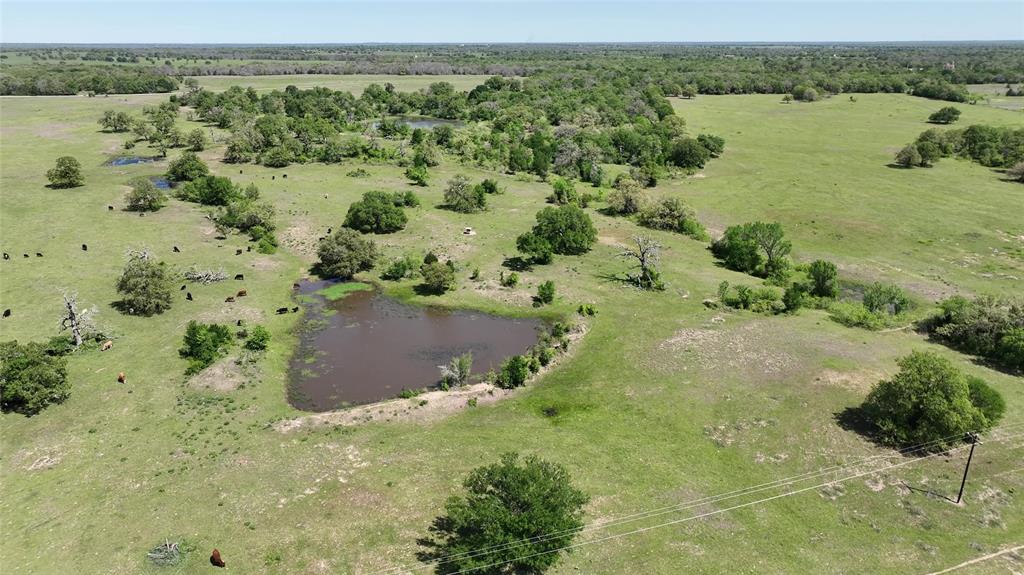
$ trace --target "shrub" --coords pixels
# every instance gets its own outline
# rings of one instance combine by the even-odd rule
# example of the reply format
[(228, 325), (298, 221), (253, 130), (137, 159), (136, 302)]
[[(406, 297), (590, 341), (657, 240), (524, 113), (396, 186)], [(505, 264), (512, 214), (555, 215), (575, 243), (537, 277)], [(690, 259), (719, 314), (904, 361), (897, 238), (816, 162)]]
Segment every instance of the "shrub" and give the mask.
[(903, 148), (896, 154), (895, 163), (900, 166), (905, 168), (909, 168), (922, 165), (922, 157), (916, 144), (909, 144)]
[(362, 199), (350, 205), (343, 224), (345, 228), (350, 228), (365, 233), (387, 234), (395, 232), (404, 228), (407, 222), (407, 217), (402, 208), (396, 206), (390, 194), (382, 191), (370, 191), (363, 194)]
[(202, 324), (193, 320), (188, 323), (179, 354), (190, 361), (186, 373), (190, 375), (198, 372), (212, 364), (220, 357), (224, 355), (232, 342), (232, 335), (230, 329), (226, 326), (218, 324)]
[(346, 228), (340, 228), (320, 242), (318, 249), (319, 262), (316, 267), (316, 273), (325, 278), (351, 279), (356, 273), (372, 269), (375, 262), (379, 255), (376, 245), (372, 240), (365, 238), (356, 231)]
[(128, 256), (128, 260), (122, 273), (116, 284), (116, 290), (123, 297), (118, 306), (122, 312), (136, 315), (149, 316), (161, 313), (171, 307), (172, 293), (171, 278), (163, 262), (156, 263), (146, 251), (131, 251)]
[(166, 203), (166, 195), (148, 178), (141, 177), (133, 179), (130, 183), (131, 190), (125, 194), (126, 210), (139, 212), (150, 211), (156, 211), (163, 207)]
[(219, 206), (224, 206), (233, 200), (242, 197), (242, 192), (229, 178), (216, 176), (200, 176), (178, 187), (175, 193), (179, 199), (204, 205)]
[(496, 180), (488, 178), (477, 184), (482, 191), (487, 194), (495, 194), (495, 195), (503, 193), (503, 191)]
[(417, 264), (411, 256), (406, 255), (392, 260), (381, 275), (382, 279), (393, 281), (397, 281), (414, 276), (416, 272)]
[(468, 383), (471, 373), (473, 357), (470, 351), (452, 358), (447, 365), (441, 366), (441, 375), (440, 386), (444, 390), (463, 385)]
[(608, 211), (615, 214), (626, 215), (634, 214), (640, 212), (646, 203), (647, 199), (640, 185), (634, 179), (628, 177), (616, 179), (615, 189), (610, 192), (607, 199), (608, 207)]
[(873, 313), (886, 313), (890, 315), (898, 315), (908, 309), (910, 304), (910, 300), (904, 291), (900, 288), (892, 284), (883, 284), (876, 282), (866, 288), (863, 298), (863, 304), (866, 309)]
[[(275, 227), (274, 221), (275, 211), (273, 204), (266, 202), (261, 202), (245, 197), (230, 200), (227, 206), (221, 208), (213, 219), (221, 226), (237, 229), (242, 232), (249, 233), (252, 240), (259, 241), (265, 238), (271, 238)], [(276, 246), (276, 240), (272, 241)]]
[[(879, 441), (894, 446), (905, 446), (933, 442), (927, 450), (940, 451), (957, 442), (955, 438), (972, 431), (983, 431), (995, 424), (997, 420), (989, 420), (978, 405), (972, 403), (970, 386), (966, 377), (946, 359), (932, 352), (914, 352), (897, 361), (900, 370), (892, 379), (882, 381), (875, 385), (862, 406), (863, 413), (875, 428)], [(999, 415), (992, 396), (995, 392), (976, 383), (976, 396), (997, 419)]]
[(167, 179), (174, 182), (180, 182), (191, 181), (209, 175), (209, 170), (205, 163), (193, 152), (187, 150), (181, 156), (170, 163), (166, 175)]
[[(583, 508), (588, 501), (587, 495), (573, 486), (569, 475), (563, 467), (531, 456), (521, 461), (516, 453), (503, 454), (501, 462), (474, 469), (462, 484), (466, 494), (449, 498), (445, 505), (445, 515), (436, 519), (430, 529), (431, 551), (426, 558), (438, 561), (439, 573), (460, 573), (475, 572), (483, 574), (511, 573), (538, 574), (546, 572), (559, 561), (559, 549), (568, 548), (576, 534), (583, 526)], [(510, 548), (508, 541), (522, 542)], [(466, 550), (481, 550), (469, 555)]]
[(711, 152), (695, 139), (688, 137), (682, 137), (671, 143), (666, 159), (667, 162), (675, 166), (689, 170), (694, 170), (703, 168), (711, 156)]
[(574, 182), (561, 177), (555, 177), (552, 183), (553, 193), (547, 198), (551, 202), (560, 205), (579, 204), (580, 198), (578, 192), (576, 191)]
[(784, 238), (784, 233), (780, 224), (775, 223), (754, 222), (727, 228), (723, 236), (712, 245), (712, 252), (731, 269), (755, 275), (773, 277), (781, 280), (788, 271), (788, 261), (786, 257), (791, 249), (791, 243)]
[(933, 113), (929, 116), (928, 121), (932, 123), (943, 124), (950, 124), (956, 122), (959, 118), (961, 114), (960, 110), (951, 106), (946, 106)]
[(589, 216), (578, 207), (574, 205), (566, 205), (555, 208), (549, 206), (536, 214), (537, 223), (532, 230), (534, 235), (547, 241), (553, 253), (571, 255), (578, 255), (588, 251), (597, 238), (597, 233)]
[(1001, 419), (1005, 411), (1006, 407), (1005, 401), (999, 393), (991, 387), (981, 378), (974, 376), (967, 376), (966, 379), (968, 385), (970, 402), (981, 411), (989, 425), (993, 425)]
[(423, 288), (428, 292), (434, 294), (441, 294), (455, 287), (456, 280), (454, 266), (452, 262), (442, 263), (437, 260), (432, 263), (426, 263), (421, 266), (420, 273), (423, 279)]
[(518, 237), (516, 243), (518, 251), (529, 257), (533, 263), (542, 265), (550, 263), (552, 259), (552, 248), (549, 241), (539, 236), (533, 232), (526, 232)]
[(783, 295), (782, 300), (786, 313), (794, 313), (803, 307), (805, 296), (805, 288), (800, 284), (794, 283), (787, 287)]
[(697, 141), (708, 150), (711, 158), (717, 158), (724, 152), (725, 140), (718, 136), (707, 134), (701, 134), (697, 136)]
[(295, 157), (291, 150), (287, 147), (283, 146), (275, 146), (267, 150), (262, 154), (261, 159), (263, 165), (272, 168), (281, 168), (286, 167), (295, 161)]
[(941, 312), (930, 321), (932, 335), (950, 345), (965, 352), (982, 356), (1012, 369), (1024, 370), (1024, 302), (1018, 298), (980, 296), (972, 300), (959, 296), (954, 296), (939, 303)]
[(457, 175), (449, 181), (444, 193), (444, 202), (446, 207), (451, 210), (462, 213), (475, 213), (486, 209), (486, 194), (482, 187), (470, 186), (468, 178), (462, 175)]
[(201, 128), (196, 128), (187, 133), (186, 140), (189, 151), (198, 152), (202, 151), (208, 146), (208, 140), (204, 132)]
[(592, 304), (580, 304), (577, 310), (577, 314), (584, 316), (595, 316), (597, 313), (597, 308)]
[(13, 412), (28, 416), (37, 414), (51, 404), (63, 402), (70, 394), (70, 384), (67, 379), (66, 359), (58, 355), (50, 355), (45, 344), (34, 342), (22, 345), (16, 341), (0, 342), (0, 408), (4, 413)]
[(55, 167), (47, 171), (46, 176), (50, 183), (50, 187), (60, 189), (77, 187), (83, 185), (84, 181), (81, 171), (81, 165), (78, 160), (70, 156), (62, 156), (57, 159)]
[(549, 280), (539, 284), (537, 292), (536, 301), (540, 304), (549, 304), (553, 302), (556, 291), (554, 281)]
[(506, 389), (510, 389), (522, 386), (526, 381), (530, 374), (528, 357), (520, 355), (515, 355), (506, 360), (502, 365), (497, 378), (496, 384), (500, 387)]
[(1006, 171), (1007, 178), (1011, 180), (1016, 182), (1020, 182), (1024, 183), (1024, 161), (1020, 161), (1015, 164)]
[(640, 225), (654, 229), (672, 231), (684, 234), (696, 239), (704, 241), (708, 240), (708, 233), (696, 218), (695, 212), (684, 204), (678, 197), (666, 197), (659, 202), (646, 208), (640, 212), (639, 221)]
[(810, 281), (810, 293), (817, 297), (832, 298), (838, 295), (837, 267), (834, 263), (823, 260), (816, 260), (809, 265), (808, 274)]
[(875, 331), (888, 327), (891, 323), (888, 316), (872, 312), (863, 305), (855, 302), (834, 302), (828, 308), (831, 319), (839, 323), (848, 327), (858, 327), (870, 330)]
[(408, 167), (405, 171), (405, 177), (417, 186), (428, 186), (428, 171), (426, 165), (414, 165)]
[(246, 349), (253, 351), (264, 351), (268, 346), (271, 336), (270, 332), (264, 327), (260, 325), (256, 325), (249, 331), (247, 340), (244, 345)]
[(519, 281), (519, 275), (515, 272), (511, 272), (507, 275), (502, 271), (499, 278), (499, 282), (501, 286), (509, 288), (513, 288), (517, 286)]

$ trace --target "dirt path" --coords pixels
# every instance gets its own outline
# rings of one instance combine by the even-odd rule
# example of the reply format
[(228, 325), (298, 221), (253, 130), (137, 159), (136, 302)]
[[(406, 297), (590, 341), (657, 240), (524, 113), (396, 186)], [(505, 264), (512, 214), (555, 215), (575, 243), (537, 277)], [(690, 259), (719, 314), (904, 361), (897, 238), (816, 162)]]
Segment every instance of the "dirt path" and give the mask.
[(926, 575), (939, 575), (951, 572), (959, 569), (968, 566), (986, 561), (1009, 553), (1014, 553), (1021, 550), (1024, 550), (1024, 545), (1017, 545), (1017, 546), (978, 557), (939, 571), (932, 572)]

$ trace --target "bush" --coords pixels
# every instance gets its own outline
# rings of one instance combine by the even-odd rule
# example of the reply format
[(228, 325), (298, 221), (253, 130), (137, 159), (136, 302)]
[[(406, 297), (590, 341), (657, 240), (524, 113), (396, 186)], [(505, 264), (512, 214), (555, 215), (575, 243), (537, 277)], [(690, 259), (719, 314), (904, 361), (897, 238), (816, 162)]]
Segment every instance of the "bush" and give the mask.
[(534, 235), (548, 242), (553, 253), (569, 255), (579, 255), (588, 251), (597, 238), (597, 233), (589, 216), (578, 207), (574, 205), (565, 205), (556, 208), (548, 207), (537, 213), (536, 218), (537, 222), (532, 231)]
[(485, 179), (477, 185), (484, 193), (489, 194), (502, 194), (503, 190), (499, 186), (498, 182), (496, 180), (488, 178), (489, 179)]
[(968, 385), (970, 402), (981, 411), (989, 425), (993, 425), (1001, 419), (1005, 411), (1006, 407), (1005, 401), (999, 393), (991, 387), (981, 378), (974, 376), (967, 376), (966, 379)]
[(83, 185), (84, 181), (81, 171), (81, 165), (78, 160), (70, 156), (58, 157), (56, 161), (55, 167), (47, 171), (46, 176), (50, 183), (50, 187), (60, 189), (77, 187)]
[(863, 298), (863, 304), (866, 309), (873, 313), (885, 313), (892, 316), (898, 315), (908, 309), (910, 305), (910, 300), (904, 291), (896, 285), (890, 284), (883, 284), (876, 282), (866, 288)]
[(408, 277), (413, 277), (416, 272), (417, 264), (412, 257), (406, 255), (392, 260), (385, 269), (381, 276), (383, 279), (391, 281), (399, 281)]
[(672, 165), (689, 170), (694, 170), (703, 168), (711, 156), (711, 152), (695, 139), (688, 137), (683, 137), (672, 142), (668, 154), (667, 161)]
[(577, 310), (577, 314), (584, 316), (595, 316), (597, 313), (597, 309), (595, 305), (591, 304), (580, 304)]
[(511, 357), (502, 364), (496, 383), (497, 386), (506, 389), (510, 389), (522, 386), (526, 381), (530, 374), (528, 357), (520, 355), (516, 355)]
[(118, 306), (122, 312), (135, 315), (149, 316), (161, 313), (171, 307), (172, 293), (171, 278), (163, 262), (157, 263), (144, 251), (133, 251), (129, 253), (128, 260), (122, 273), (116, 284), (116, 290), (123, 297)]
[(513, 288), (517, 286), (519, 281), (519, 275), (515, 272), (511, 272), (506, 275), (503, 270), (500, 274), (499, 282), (501, 286), (509, 288)]
[[(500, 463), (474, 469), (463, 483), (466, 494), (449, 498), (445, 505), (445, 515), (436, 519), (430, 529), (431, 551), (423, 559), (437, 561), (438, 573), (462, 573), (473, 572), (485, 575), (503, 573), (542, 574), (552, 567), (560, 560), (558, 550), (569, 547), (576, 534), (583, 526), (583, 509), (589, 498), (572, 485), (570, 476), (563, 467), (531, 456), (521, 461), (516, 453), (503, 454)], [(512, 546), (508, 545), (510, 541), (522, 542)], [(466, 550), (480, 550), (470, 554)]]
[(702, 134), (697, 136), (697, 141), (708, 150), (711, 158), (718, 158), (724, 151), (725, 142), (724, 139), (718, 136), (707, 134)]
[(320, 242), (318, 249), (319, 262), (316, 267), (316, 273), (324, 278), (350, 279), (357, 273), (372, 269), (379, 254), (376, 245), (372, 240), (365, 238), (356, 231), (346, 228), (340, 228)]
[(1016, 182), (1020, 182), (1024, 183), (1024, 161), (1020, 161), (1015, 164), (1006, 171), (1007, 178), (1011, 180)]
[(287, 147), (283, 146), (275, 146), (267, 150), (262, 154), (261, 159), (263, 165), (272, 168), (281, 168), (286, 167), (295, 161), (295, 157), (291, 150)]
[(247, 340), (244, 345), (246, 349), (253, 351), (263, 351), (267, 349), (271, 336), (270, 332), (264, 327), (260, 325), (256, 325), (249, 331)]
[(47, 345), (35, 342), (22, 345), (16, 341), (0, 342), (0, 408), (4, 413), (13, 412), (28, 416), (37, 414), (51, 404), (63, 402), (70, 394), (70, 384), (67, 379), (66, 358), (56, 355), (52, 355), (47, 352)]
[(452, 358), (447, 365), (441, 367), (441, 376), (440, 385), (441, 389), (446, 391), (452, 387), (462, 386), (468, 383), (471, 373), (473, 357), (470, 351)]
[(1018, 298), (980, 296), (972, 300), (959, 296), (954, 296), (939, 303), (941, 312), (930, 321), (931, 334), (949, 345), (965, 352), (981, 356), (1001, 364), (1011, 369), (1024, 370), (1024, 302)]
[(552, 259), (552, 248), (549, 241), (539, 236), (533, 232), (526, 232), (518, 237), (516, 243), (518, 251), (529, 257), (532, 262), (536, 264), (543, 265), (550, 263)]
[(232, 335), (230, 330), (227, 326), (216, 324), (202, 324), (193, 320), (188, 323), (183, 340), (183, 345), (178, 352), (182, 357), (189, 360), (189, 365), (186, 371), (188, 375), (194, 374), (209, 366), (226, 353), (232, 341)]
[(486, 193), (482, 187), (469, 185), (469, 179), (462, 175), (457, 175), (449, 181), (444, 193), (444, 204), (448, 209), (462, 213), (476, 213), (486, 209)]
[(981, 407), (972, 403), (971, 391), (968, 379), (946, 359), (932, 352), (914, 352), (897, 361), (900, 371), (892, 379), (882, 381), (875, 385), (862, 406), (863, 413), (875, 429), (879, 442), (900, 447), (932, 442), (928, 450), (939, 451), (959, 442), (956, 438), (973, 431), (984, 431), (996, 423), (1001, 413), (993, 396), (998, 394), (986, 386), (975, 384), (976, 396), (996, 419), (991, 420), (984, 414)]
[(828, 308), (831, 319), (848, 327), (858, 327), (875, 331), (891, 326), (892, 322), (889, 316), (872, 312), (859, 302), (834, 302)]
[(961, 114), (960, 110), (951, 106), (947, 106), (933, 113), (929, 116), (928, 121), (932, 123), (943, 124), (950, 124), (956, 122), (959, 118)]
[(640, 185), (630, 177), (626, 176), (625, 178), (617, 178), (615, 185), (615, 189), (610, 192), (607, 199), (608, 207), (608, 211), (615, 214), (624, 215), (628, 215), (637, 213), (641, 211), (646, 203), (647, 199)]
[(173, 182), (182, 182), (191, 181), (209, 175), (209, 170), (205, 163), (193, 152), (187, 150), (178, 158), (170, 163), (166, 175), (167, 179)]
[(420, 186), (428, 186), (428, 171), (426, 165), (414, 165), (409, 167), (405, 171), (405, 177), (414, 184)]
[(723, 236), (712, 245), (712, 251), (716, 257), (723, 260), (726, 266), (731, 269), (763, 277), (773, 277), (777, 280), (783, 279), (788, 272), (788, 261), (786, 257), (791, 249), (791, 243), (784, 238), (784, 233), (780, 224), (775, 223), (754, 222), (727, 228)]
[(177, 197), (182, 200), (212, 206), (224, 206), (233, 200), (242, 197), (242, 192), (229, 178), (216, 176), (201, 176), (178, 187), (175, 192)]
[(130, 183), (131, 190), (125, 194), (126, 210), (139, 212), (152, 211), (156, 211), (166, 205), (166, 195), (148, 178), (141, 177), (133, 179)]
[(540, 305), (553, 303), (556, 291), (554, 281), (549, 280), (539, 284), (537, 292), (536, 300)]
[(203, 151), (207, 146), (209, 142), (204, 132), (201, 128), (196, 128), (187, 133), (186, 140), (189, 151), (198, 152)]
[(553, 191), (548, 198), (549, 201), (558, 205), (579, 204), (580, 198), (578, 192), (576, 191), (574, 182), (561, 177), (555, 177), (552, 183)]
[(909, 144), (900, 150), (895, 157), (895, 163), (900, 166), (905, 168), (909, 168), (922, 165), (922, 157), (916, 144)]
[(456, 280), (454, 266), (452, 262), (441, 263), (437, 260), (432, 263), (426, 263), (421, 266), (420, 273), (423, 279), (423, 287), (425, 291), (434, 294), (441, 294), (455, 287)]
[(407, 222), (407, 217), (401, 207), (396, 206), (390, 194), (382, 191), (370, 191), (363, 194), (362, 199), (351, 204), (344, 220), (343, 226), (365, 233), (387, 234), (395, 232), (404, 228)]
[(697, 219), (694, 211), (683, 203), (678, 197), (666, 197), (659, 202), (646, 208), (640, 212), (639, 221), (640, 225), (654, 229), (672, 231), (684, 234), (698, 240), (706, 241), (708, 237), (707, 232)]
[(794, 283), (787, 287), (783, 295), (782, 300), (786, 313), (794, 313), (799, 310), (803, 306), (806, 292), (804, 286), (798, 283)]
[(816, 260), (809, 265), (808, 274), (810, 281), (810, 294), (816, 297), (832, 298), (837, 296), (839, 291), (837, 278), (838, 274), (837, 268), (834, 263), (823, 260)]

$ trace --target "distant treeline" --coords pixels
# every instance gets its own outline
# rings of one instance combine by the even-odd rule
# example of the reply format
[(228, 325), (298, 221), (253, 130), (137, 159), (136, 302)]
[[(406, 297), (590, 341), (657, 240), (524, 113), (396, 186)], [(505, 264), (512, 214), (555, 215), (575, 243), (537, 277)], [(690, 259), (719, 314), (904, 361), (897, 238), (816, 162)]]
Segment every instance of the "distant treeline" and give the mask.
[(179, 83), (177, 79), (165, 72), (143, 67), (125, 67), (90, 65), (64, 66), (58, 65), (46, 66), (33, 65), (4, 67), (0, 76), (0, 95), (71, 95), (83, 92), (92, 92), (98, 94), (126, 94), (160, 92), (169, 92), (177, 89)]
[[(108, 62), (116, 68), (143, 69), (168, 76), (304, 74), (368, 74), (423, 75), (479, 74), (509, 76), (525, 76), (591, 73), (602, 76), (621, 74), (641, 75), (670, 95), (710, 94), (789, 93), (797, 86), (808, 85), (826, 93), (863, 92), (911, 93), (931, 98), (962, 102), (968, 98), (964, 84), (987, 83), (1018, 83), (1024, 80), (1024, 59), (1019, 57), (1024, 43), (1001, 43), (905, 44), (712, 45), (653, 44), (435, 45), (270, 46), (8, 47), (3, 53), (30, 59), (30, 70), (77, 61)], [(2, 71), (13, 75), (20, 65), (5, 64)], [(50, 81), (49, 75), (37, 70), (34, 75)]]

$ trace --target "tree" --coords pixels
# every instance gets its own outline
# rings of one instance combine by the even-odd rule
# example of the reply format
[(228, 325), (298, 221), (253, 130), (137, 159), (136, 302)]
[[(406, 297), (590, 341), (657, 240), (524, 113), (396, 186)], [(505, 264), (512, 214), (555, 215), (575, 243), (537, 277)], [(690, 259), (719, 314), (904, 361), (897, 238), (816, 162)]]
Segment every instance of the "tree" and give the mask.
[(810, 280), (810, 291), (812, 295), (819, 297), (832, 298), (838, 295), (837, 267), (834, 263), (823, 260), (816, 260), (809, 265), (808, 269), (808, 273)]
[(681, 233), (699, 240), (708, 240), (708, 235), (702, 224), (697, 220), (695, 212), (683, 203), (680, 198), (669, 196), (654, 204), (646, 206), (640, 213), (638, 223), (644, 227)]
[(707, 134), (700, 134), (697, 138), (698, 143), (699, 143), (708, 150), (711, 158), (718, 158), (724, 152), (725, 142), (724, 138), (715, 135)]
[(67, 379), (66, 359), (59, 355), (52, 355), (45, 344), (34, 342), (22, 345), (16, 341), (0, 342), (0, 406), (3, 412), (13, 412), (28, 416), (37, 414), (51, 404), (63, 402), (70, 394), (70, 384)]
[(671, 146), (668, 153), (667, 161), (675, 166), (689, 170), (694, 170), (703, 168), (711, 156), (711, 152), (696, 139), (688, 137), (683, 137), (674, 141)]
[(783, 230), (780, 223), (767, 223), (758, 221), (737, 226), (730, 226), (722, 237), (712, 245), (712, 251), (731, 269), (757, 275), (777, 276), (783, 275), (788, 265), (786, 257), (791, 249), (791, 243), (785, 239)]
[(450, 261), (443, 263), (436, 261), (429, 263), (424, 263), (419, 270), (423, 280), (422, 286), (426, 292), (434, 294), (441, 294), (455, 287), (455, 275), (454, 264)]
[(318, 275), (324, 278), (350, 279), (357, 273), (372, 269), (379, 255), (376, 245), (371, 239), (365, 238), (357, 231), (347, 228), (339, 228), (332, 234), (321, 241), (318, 248), (319, 261), (315, 270)]
[(890, 380), (884, 380), (875, 385), (862, 406), (863, 413), (874, 427), (878, 438), (883, 443), (895, 446), (903, 446), (931, 443), (927, 449), (931, 451), (940, 451), (956, 443), (968, 432), (986, 430), (997, 422), (999, 416), (990, 411), (997, 418), (991, 421), (972, 400), (968, 380), (950, 361), (933, 352), (915, 352), (896, 361), (901, 370)]
[(928, 119), (929, 122), (939, 124), (950, 124), (956, 122), (959, 118), (962, 112), (954, 106), (946, 106), (931, 114)]
[(164, 263), (155, 261), (147, 250), (130, 250), (127, 255), (127, 262), (121, 275), (116, 284), (116, 290), (123, 297), (118, 306), (122, 312), (134, 315), (150, 316), (161, 313), (171, 307), (172, 299), (172, 291), (171, 278)]
[(71, 188), (80, 186), (84, 184), (84, 180), (81, 171), (81, 166), (78, 160), (70, 156), (62, 156), (57, 159), (55, 167), (47, 171), (46, 176), (50, 183), (50, 187), (58, 189)]
[(148, 178), (141, 177), (133, 179), (130, 183), (131, 189), (125, 196), (126, 209), (130, 211), (136, 211), (140, 212), (149, 211), (156, 211), (162, 208), (166, 203), (166, 195)]
[(630, 176), (623, 174), (615, 180), (614, 188), (609, 194), (607, 200), (609, 211), (615, 214), (626, 215), (637, 213), (641, 211), (646, 203), (647, 199), (640, 185)]
[(204, 131), (200, 128), (196, 128), (187, 133), (186, 140), (189, 151), (198, 152), (202, 151), (208, 146), (208, 140)]
[(426, 165), (415, 165), (408, 167), (405, 171), (406, 178), (416, 185), (425, 186), (428, 184), (428, 171)]
[(185, 151), (181, 156), (170, 163), (166, 175), (167, 179), (173, 182), (182, 182), (191, 181), (209, 175), (209, 170), (205, 163), (192, 151)]
[(887, 313), (891, 315), (897, 315), (908, 308), (910, 304), (910, 300), (902, 289), (893, 284), (883, 284), (879, 282), (875, 282), (866, 288), (863, 298), (863, 306), (873, 313)]
[(915, 144), (909, 144), (898, 152), (895, 158), (895, 163), (904, 168), (909, 168), (921, 165), (922, 159), (920, 152)]
[(533, 263), (543, 265), (550, 263), (552, 259), (552, 247), (549, 241), (539, 236), (531, 231), (520, 235), (517, 239), (516, 245), (518, 251), (528, 256)]
[(430, 528), (429, 557), (437, 560), (436, 573), (443, 574), (473, 572), (481, 575), (540, 574), (554, 566), (560, 559), (559, 551), (570, 544), (583, 525), (583, 508), (589, 500), (588, 496), (574, 486), (568, 473), (562, 466), (531, 456), (521, 460), (515, 452), (502, 455), (500, 463), (474, 469), (463, 483), (465, 494), (450, 497), (445, 505), (445, 515), (437, 518)]
[(553, 191), (548, 200), (559, 205), (578, 204), (580, 199), (578, 192), (576, 191), (574, 182), (561, 177), (556, 177), (552, 183)]
[(77, 293), (70, 293), (66, 292), (63, 294), (64, 304), (64, 312), (62, 316), (60, 326), (62, 331), (71, 331), (72, 341), (75, 347), (81, 347), (85, 337), (93, 336), (97, 331), (95, 323), (93, 319), (97, 312), (96, 308), (90, 308), (82, 310), (78, 310), (77, 297)]
[(597, 238), (597, 232), (589, 216), (581, 209), (575, 205), (570, 204), (558, 207), (547, 207), (538, 212), (536, 216), (537, 223), (533, 228), (533, 234), (547, 241), (553, 253), (567, 255), (579, 255), (588, 251)]
[(638, 273), (628, 275), (630, 281), (642, 289), (651, 290), (664, 290), (664, 283), (660, 278), (660, 273), (657, 268), (661, 246), (657, 241), (645, 236), (632, 236), (636, 247), (625, 247), (619, 256), (635, 262), (634, 268), (638, 269)]
[(444, 193), (444, 203), (447, 208), (457, 212), (466, 213), (474, 213), (486, 209), (486, 194), (483, 188), (470, 185), (467, 176), (457, 175), (449, 181)]
[(178, 187), (175, 192), (178, 198), (187, 201), (212, 206), (225, 206), (242, 196), (242, 191), (229, 178), (218, 176), (200, 176)]
[(343, 226), (365, 233), (385, 234), (395, 232), (404, 228), (407, 222), (407, 217), (402, 208), (394, 204), (391, 194), (381, 191), (370, 191), (363, 194), (362, 199), (351, 204), (346, 215)]
[(256, 325), (252, 329), (248, 331), (248, 336), (244, 345), (247, 350), (254, 351), (265, 351), (269, 344), (271, 337), (271, 333), (264, 327), (260, 325)]
[(98, 122), (103, 129), (114, 133), (127, 132), (131, 128), (132, 118), (127, 112), (111, 110), (106, 110)]
[(554, 282), (549, 280), (539, 284), (535, 301), (540, 305), (549, 304), (554, 301), (556, 290)]

